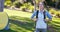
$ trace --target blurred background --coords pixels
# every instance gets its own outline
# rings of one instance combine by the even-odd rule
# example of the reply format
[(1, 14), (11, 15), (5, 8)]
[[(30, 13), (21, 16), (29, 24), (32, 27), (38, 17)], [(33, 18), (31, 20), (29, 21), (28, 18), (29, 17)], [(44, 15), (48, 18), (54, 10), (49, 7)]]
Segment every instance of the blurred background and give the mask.
[[(31, 32), (35, 30), (34, 26), (35, 28), (35, 22), (30, 19), (33, 11), (34, 11), (34, 4), (32, 0), (5, 0), (4, 3), (4, 13), (5, 11), (8, 15), (9, 19), (9, 28), (11, 28), (7, 31), (5, 30), (0, 30), (3, 32)], [(53, 17), (51, 22), (47, 23), (49, 24), (49, 27), (48, 32), (60, 32), (60, 0), (46, 0), (44, 1), (45, 5), (44, 3), (46, 9), (47, 9), (52, 16)], [(39, 2), (39, 0), (36, 0), (36, 2)]]

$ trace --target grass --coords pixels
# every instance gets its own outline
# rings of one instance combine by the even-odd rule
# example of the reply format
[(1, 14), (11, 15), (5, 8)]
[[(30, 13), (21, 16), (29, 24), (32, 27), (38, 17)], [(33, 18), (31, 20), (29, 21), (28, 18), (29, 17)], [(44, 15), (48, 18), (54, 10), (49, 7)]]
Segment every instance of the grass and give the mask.
[(54, 32), (60, 32), (60, 18), (53, 18), (51, 23), (49, 23), (51, 26)]
[(31, 13), (18, 11), (12, 10), (4, 9), (4, 13), (5, 11), (8, 15), (10, 19), (9, 20), (10, 24), (9, 27), (10, 25), (10, 30), (6, 31), (7, 30), (2, 30), (2, 32), (6, 32), (4, 31), (9, 32), (32, 32), (34, 29), (34, 21), (33, 23), (30, 19)]
[[(35, 26), (34, 27), (35, 22), (30, 20), (31, 15), (32, 13), (25, 12), (12, 10), (6, 9), (4, 9), (4, 13), (5, 12), (8, 14), (9, 18), (10, 25), (8, 26), (10, 26), (10, 30), (6, 31), (7, 30), (1, 30), (1, 32), (32, 32), (33, 31)], [(60, 32), (60, 25), (59, 21), (60, 23), (60, 18), (54, 18), (54, 16), (52, 22), (49, 23), (54, 30), (54, 32)]]

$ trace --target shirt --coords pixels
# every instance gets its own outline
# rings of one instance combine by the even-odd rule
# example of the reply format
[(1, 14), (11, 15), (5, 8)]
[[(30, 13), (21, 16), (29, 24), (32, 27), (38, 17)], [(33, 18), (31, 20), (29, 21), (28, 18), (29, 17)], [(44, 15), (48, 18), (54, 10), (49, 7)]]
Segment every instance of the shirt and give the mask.
[[(38, 16), (38, 18), (36, 24), (36, 28), (45, 29), (47, 28), (47, 25), (44, 21), (44, 17), (43, 12), (39, 11)], [(48, 12), (47, 10), (45, 13), (45, 15), (50, 19), (52, 19), (52, 17)], [(31, 18), (35, 18), (33, 17), (36, 16), (36, 12), (38, 11), (34, 11), (34, 12), (31, 17)]]

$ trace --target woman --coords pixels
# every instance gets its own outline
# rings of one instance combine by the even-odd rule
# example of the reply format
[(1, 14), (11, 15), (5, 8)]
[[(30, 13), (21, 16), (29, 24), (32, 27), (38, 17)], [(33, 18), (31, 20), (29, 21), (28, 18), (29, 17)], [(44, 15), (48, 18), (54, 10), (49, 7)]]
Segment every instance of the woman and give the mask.
[[(52, 16), (48, 13), (48, 11), (44, 10), (44, 4), (42, 2), (39, 3), (39, 10), (38, 10), (39, 12), (38, 12), (38, 18), (34, 19), (34, 16), (36, 16), (37, 13), (37, 10), (34, 11), (34, 13), (32, 15), (31, 18), (33, 20), (36, 21), (36, 32), (40, 32), (41, 31), (41, 32), (47, 32), (47, 23), (46, 23), (48, 21), (52, 20)], [(49, 19), (44, 19), (44, 13), (43, 12), (45, 11), (45, 16), (47, 16)], [(46, 22), (45, 22), (46, 21)]]

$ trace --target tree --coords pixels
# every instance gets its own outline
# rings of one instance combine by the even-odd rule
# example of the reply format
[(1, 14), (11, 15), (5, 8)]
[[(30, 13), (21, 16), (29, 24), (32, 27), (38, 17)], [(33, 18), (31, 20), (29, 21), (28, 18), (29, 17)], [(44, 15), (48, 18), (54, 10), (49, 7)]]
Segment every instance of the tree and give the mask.
[[(4, 6), (4, 0), (0, 0), (0, 12), (3, 12)], [(9, 26), (9, 22), (5, 28), (5, 30), (8, 30), (9, 29), (8, 24)], [(5, 15), (5, 13), (3, 13), (4, 15)], [(6, 15), (7, 15), (8, 14), (6, 14)], [(5, 17), (5, 16), (4, 16), (4, 17)]]
[(3, 12), (4, 6), (4, 0), (0, 0), (0, 12)]
[(56, 4), (55, 8), (57, 8), (58, 4), (60, 1), (60, 0), (56, 0)]

